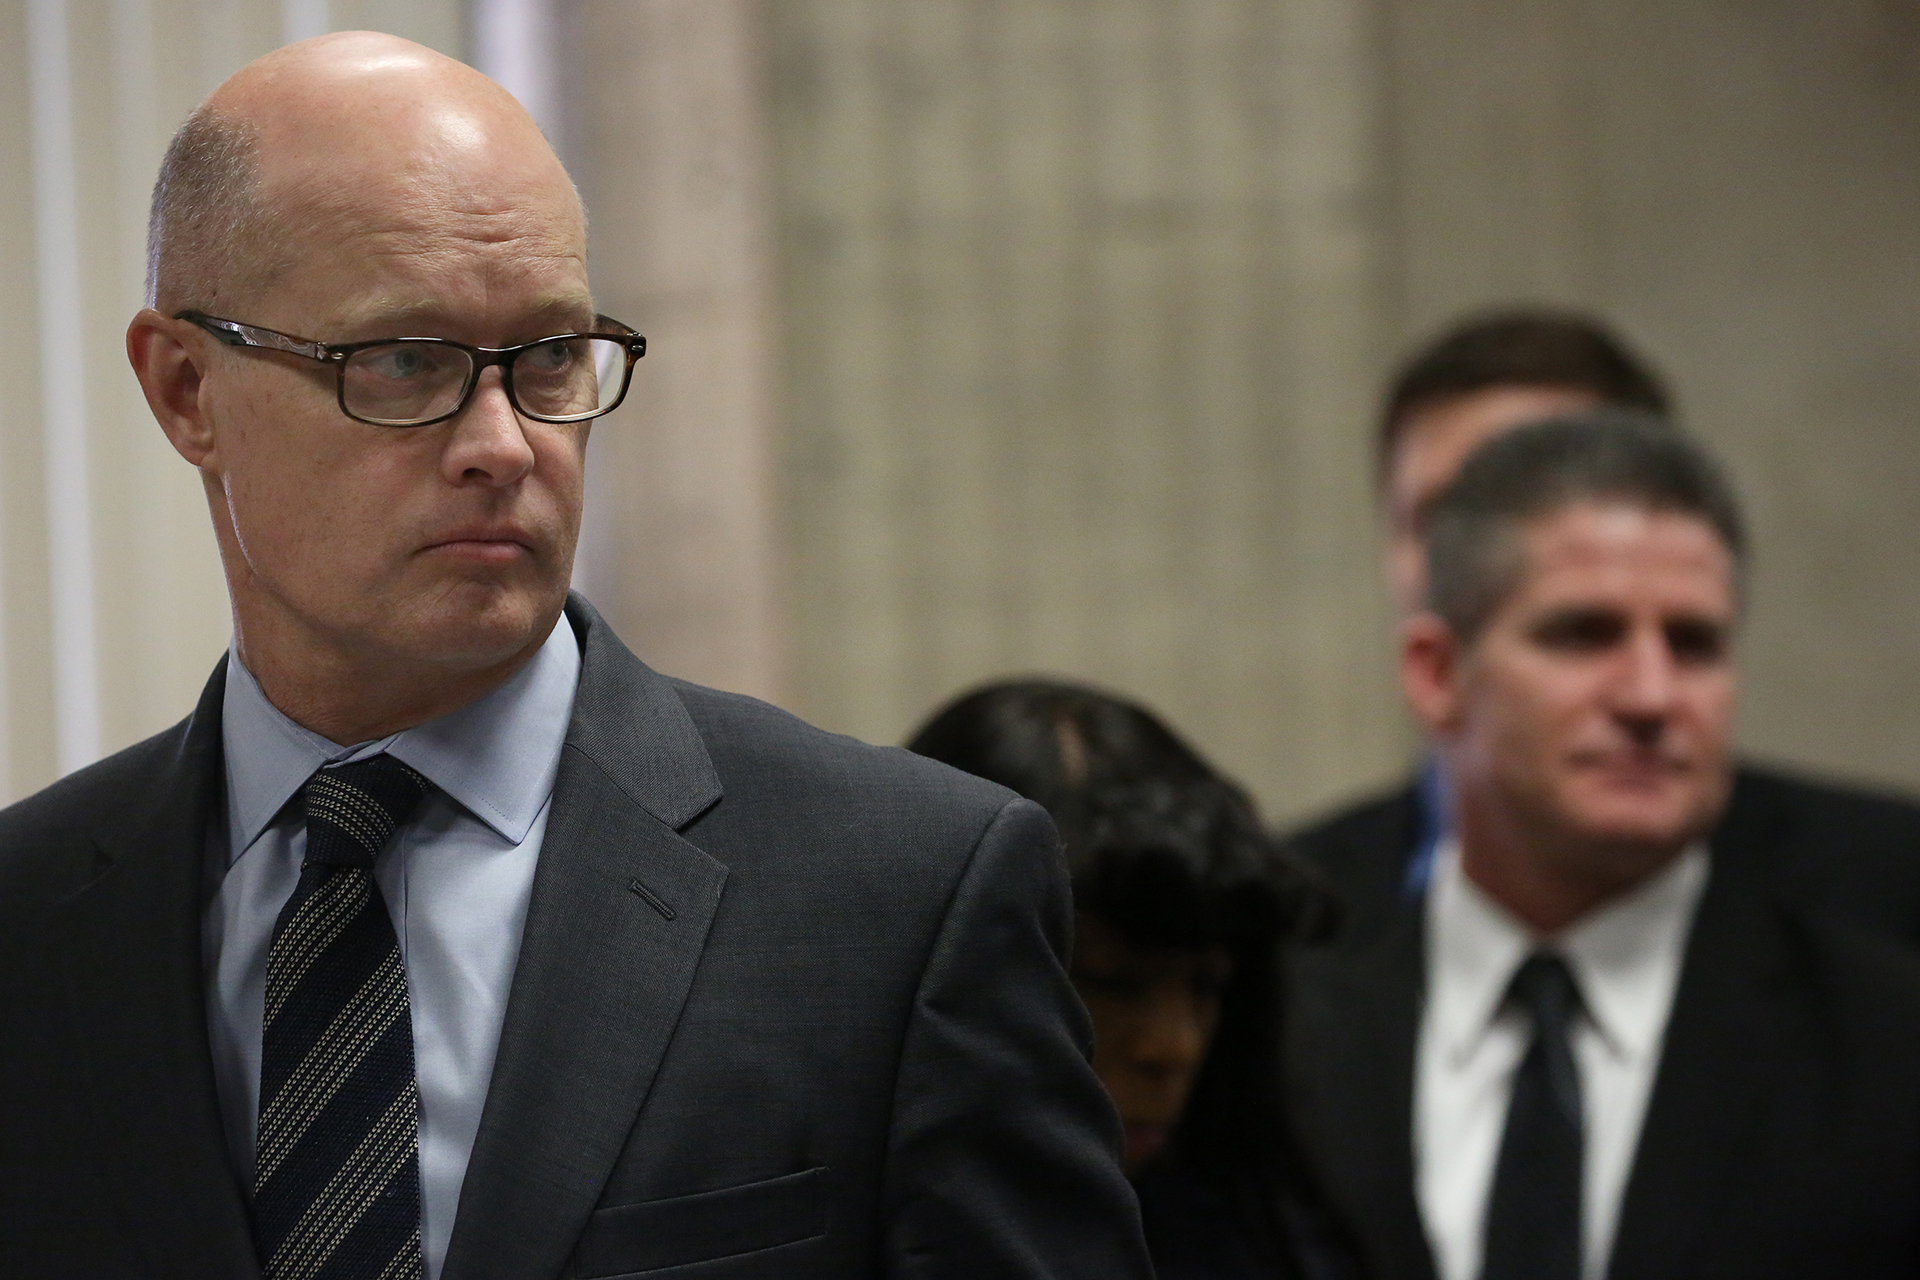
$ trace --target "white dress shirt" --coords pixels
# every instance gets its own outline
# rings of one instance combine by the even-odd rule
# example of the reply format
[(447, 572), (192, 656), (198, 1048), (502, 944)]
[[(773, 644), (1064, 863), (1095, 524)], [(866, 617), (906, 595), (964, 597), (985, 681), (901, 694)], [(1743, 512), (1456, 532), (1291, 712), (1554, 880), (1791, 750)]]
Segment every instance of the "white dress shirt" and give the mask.
[(441, 718), (375, 742), (343, 748), (294, 723), (270, 704), (235, 652), (230, 652), (222, 722), (227, 792), (224, 830), (218, 822), (209, 836), (228, 867), (205, 913), (203, 935), (211, 1048), (232, 1163), (242, 1185), (251, 1188), (257, 1118), (267, 956), (276, 919), (298, 883), (305, 845), (304, 815), (294, 796), (319, 766), (387, 751), (423, 774), (434, 786), (376, 863), (375, 875), (393, 920), (408, 985), (420, 1106), (418, 1128), (423, 1250), (427, 1280), (438, 1279), (490, 1079), (563, 741), (570, 720), (581, 660), (573, 629), (564, 615), (536, 656), (500, 689)]
[(1564, 957), (1580, 990), (1585, 1012), (1575, 1021), (1572, 1047), (1580, 1078), (1585, 1126), (1581, 1264), (1584, 1280), (1602, 1280), (1610, 1254), (1622, 1198), (1655, 1075), (1691, 922), (1710, 867), (1706, 847), (1695, 844), (1638, 889), (1587, 916), (1556, 939), (1540, 940), (1464, 876), (1457, 838), (1449, 836), (1439, 845), (1426, 902), (1426, 996), (1417, 1049), (1414, 1124), (1417, 1199), (1440, 1280), (1477, 1280), (1482, 1261), (1484, 1221), (1515, 1073), (1533, 1034), (1524, 1012), (1500, 1007), (1515, 971), (1534, 949), (1547, 949)]

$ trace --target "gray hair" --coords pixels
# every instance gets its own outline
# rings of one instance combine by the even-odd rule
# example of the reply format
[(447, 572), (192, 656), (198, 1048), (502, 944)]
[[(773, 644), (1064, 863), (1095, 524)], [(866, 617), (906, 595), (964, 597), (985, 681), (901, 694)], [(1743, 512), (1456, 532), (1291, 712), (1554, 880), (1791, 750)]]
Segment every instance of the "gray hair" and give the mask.
[(257, 130), (229, 119), (203, 105), (188, 116), (169, 145), (153, 191), (148, 229), (147, 304), (170, 314), (189, 308), (217, 312), (267, 271), (264, 255), (271, 241), (259, 174)]
[(1713, 529), (1734, 560), (1737, 589), (1746, 554), (1745, 534), (1737, 501), (1720, 468), (1705, 451), (1662, 418), (1642, 412), (1603, 409), (1563, 416), (1519, 428), (1491, 440), (1473, 453), (1431, 506), (1425, 538), (1428, 608), (1445, 620), (1460, 639), (1471, 641), (1522, 579), (1526, 567), (1521, 527), (1579, 502), (1619, 505), (1698, 518)]

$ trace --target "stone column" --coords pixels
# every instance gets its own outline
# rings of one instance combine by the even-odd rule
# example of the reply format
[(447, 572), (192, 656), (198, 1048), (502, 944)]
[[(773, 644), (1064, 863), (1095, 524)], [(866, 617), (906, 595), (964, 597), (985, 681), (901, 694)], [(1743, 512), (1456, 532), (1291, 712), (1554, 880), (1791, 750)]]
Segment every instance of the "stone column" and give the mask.
[(639, 329), (650, 339), (626, 406), (594, 426), (587, 510), (578, 580), (631, 646), (658, 669), (699, 682), (776, 699), (784, 695), (774, 479), (777, 329), (762, 95), (759, 6), (746, 0), (659, 0), (646, 4), (577, 4), (559, 8), (558, 56), (565, 70), (564, 156), (580, 182), (591, 222), (591, 275), (601, 309)]

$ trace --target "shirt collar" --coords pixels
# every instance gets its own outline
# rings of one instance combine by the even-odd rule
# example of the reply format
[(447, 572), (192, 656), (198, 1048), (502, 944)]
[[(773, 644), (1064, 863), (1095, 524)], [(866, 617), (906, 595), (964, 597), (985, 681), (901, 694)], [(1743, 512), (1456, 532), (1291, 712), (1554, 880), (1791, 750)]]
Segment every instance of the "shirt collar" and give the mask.
[(563, 613), (545, 643), (511, 679), (488, 695), (443, 716), (381, 740), (342, 747), (292, 721), (269, 702), (233, 647), (230, 652), (222, 722), (228, 789), (228, 828), (233, 859), (253, 844), (314, 771), (323, 765), (387, 752), (416, 769), (481, 822), (512, 843), (523, 841), (551, 792), (571, 712), (581, 664), (580, 650), (571, 624)]
[(1662, 1038), (1694, 913), (1710, 872), (1706, 845), (1696, 842), (1645, 883), (1574, 925), (1559, 942), (1578, 980), (1589, 1015), (1613, 1053), (1636, 1061), (1656, 1052)]
[(1432, 1016), (1447, 1060), (1457, 1065), (1471, 1057), (1499, 1017), (1507, 988), (1520, 963), (1538, 947), (1553, 950), (1566, 959), (1580, 990), (1586, 1013), (1611, 1053), (1635, 1060), (1655, 1052), (1661, 1039), (1693, 915), (1708, 875), (1706, 846), (1696, 843), (1642, 885), (1584, 918), (1557, 939), (1539, 939), (1462, 873), (1457, 836), (1448, 835), (1437, 850), (1427, 906), (1429, 995)]
[(1439, 843), (1434, 859), (1427, 902), (1428, 999), (1445, 1060), (1457, 1065), (1472, 1057), (1494, 1022), (1512, 975), (1535, 944), (1527, 929), (1465, 877), (1461, 869), (1458, 840), (1450, 834)]

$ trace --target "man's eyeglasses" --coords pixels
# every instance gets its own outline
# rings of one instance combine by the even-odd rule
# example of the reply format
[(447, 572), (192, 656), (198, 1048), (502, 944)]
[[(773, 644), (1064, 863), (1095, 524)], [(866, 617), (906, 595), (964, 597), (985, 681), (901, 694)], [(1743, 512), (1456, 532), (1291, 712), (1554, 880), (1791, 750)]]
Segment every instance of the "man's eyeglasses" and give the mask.
[(281, 351), (334, 366), (339, 406), (348, 417), (373, 425), (393, 427), (423, 426), (447, 420), (465, 409), (485, 367), (502, 366), (504, 391), (515, 410), (526, 418), (549, 423), (574, 423), (606, 414), (622, 403), (635, 361), (645, 354), (645, 338), (603, 315), (596, 319), (603, 332), (560, 334), (509, 348), (482, 348), (440, 338), (397, 338), (345, 344), (320, 343), (195, 311), (183, 311), (174, 318), (192, 322), (226, 345)]

